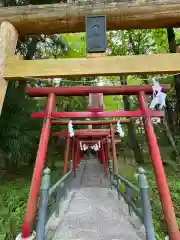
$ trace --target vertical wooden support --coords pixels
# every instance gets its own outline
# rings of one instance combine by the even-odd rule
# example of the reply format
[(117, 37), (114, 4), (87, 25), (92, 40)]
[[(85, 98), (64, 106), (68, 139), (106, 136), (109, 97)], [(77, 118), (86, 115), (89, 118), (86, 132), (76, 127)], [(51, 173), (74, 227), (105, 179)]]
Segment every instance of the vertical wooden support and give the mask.
[(106, 177), (107, 175), (108, 161), (107, 151), (106, 142), (104, 138), (104, 145), (103, 143), (104, 149), (105, 163), (106, 173)]
[(101, 163), (101, 148), (100, 148), (98, 153), (99, 163)]
[(100, 162), (100, 148), (97, 153), (97, 157), (99, 162)]
[(82, 155), (82, 160), (84, 160), (84, 151), (81, 151)]
[(79, 156), (80, 162), (83, 158), (83, 153), (80, 148), (79, 146)]
[(160, 196), (161, 201), (165, 220), (167, 225), (169, 238), (171, 240), (176, 240), (180, 239), (180, 234), (177, 223), (171, 198), (169, 191), (165, 173), (164, 170), (161, 158), (160, 152), (157, 141), (154, 131), (152, 123), (151, 118), (148, 112), (148, 107), (145, 94), (144, 92), (140, 92), (138, 96), (139, 103), (140, 107), (143, 112), (144, 118), (143, 117), (145, 132), (146, 130), (147, 139), (153, 167), (155, 175), (156, 182)]
[(104, 169), (105, 177), (107, 177), (107, 172), (106, 159), (105, 150), (103, 141), (101, 141), (102, 145), (101, 143), (102, 153), (102, 158)]
[(63, 174), (66, 174), (68, 171), (68, 163), (69, 155), (70, 141), (70, 137), (68, 136), (66, 140), (66, 147), (65, 151), (64, 164)]
[(80, 141), (78, 141), (78, 154), (79, 157), (78, 160), (79, 158), (78, 163), (79, 165), (81, 161), (81, 152), (80, 145)]
[(77, 164), (77, 168), (79, 166), (80, 162), (80, 151), (79, 140), (77, 138), (77, 153), (76, 158), (77, 156), (77, 162), (76, 160)]
[(56, 99), (55, 94), (51, 93), (48, 98), (48, 100), (46, 110), (46, 116), (45, 116), (43, 124), (41, 133), (40, 140), (37, 153), (34, 169), (29, 195), (28, 201), (27, 204), (26, 212), (23, 225), (22, 232), (22, 238), (27, 238), (31, 235), (34, 222), (36, 214), (38, 200), (42, 176), (45, 163), (46, 156), (51, 127), (51, 114), (54, 108)]
[(75, 137), (73, 137), (72, 142), (72, 153), (73, 167), (73, 174), (75, 178), (76, 176), (76, 172), (75, 159), (75, 145), (76, 145), (75, 141)]
[(108, 168), (109, 159), (108, 148), (108, 140), (106, 137), (105, 142), (105, 146), (106, 160), (106, 167)]
[(80, 160), (84, 160), (84, 152), (82, 150), (81, 153), (82, 159)]
[(16, 30), (13, 25), (8, 22), (5, 21), (1, 23), (0, 28), (0, 116), (1, 114), (1, 113), (3, 105), (7, 87), (8, 83), (7, 82), (3, 77), (6, 60), (7, 57), (13, 55), (14, 55), (16, 48), (18, 38), (18, 34)]
[(110, 130), (111, 136), (112, 150), (113, 159), (114, 173), (117, 174), (118, 174), (119, 169), (118, 168), (118, 162), (116, 152), (116, 148), (114, 135), (113, 126), (114, 125), (110, 124)]
[(78, 151), (78, 141), (76, 138), (75, 143), (75, 166), (77, 169), (78, 165), (78, 154), (79, 156)]
[(107, 139), (107, 145), (108, 159), (111, 160), (112, 160), (110, 149), (109, 138), (110, 137), (105, 138)]
[(99, 153), (100, 159), (100, 163), (103, 164), (103, 158), (102, 145), (102, 139), (100, 142), (100, 155)]

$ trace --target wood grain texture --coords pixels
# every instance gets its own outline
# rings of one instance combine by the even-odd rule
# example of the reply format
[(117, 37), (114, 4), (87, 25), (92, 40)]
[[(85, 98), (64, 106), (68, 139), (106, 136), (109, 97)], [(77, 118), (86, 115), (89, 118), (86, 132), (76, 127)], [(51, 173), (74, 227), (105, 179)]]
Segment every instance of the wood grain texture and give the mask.
[(119, 74), (130, 75), (130, 74), (134, 75), (141, 74), (155, 74), (180, 73), (180, 54), (176, 53), (171, 54), (161, 54), (143, 55), (121, 56), (113, 56), (93, 58), (82, 58), (50, 60), (13, 60), (10, 58), (7, 62), (4, 74), (4, 78), (9, 79), (17, 79), (28, 80), (24, 77), (44, 77), (42, 78), (51, 77), (66, 77), (89, 76), (119, 76)]
[(7, 56), (10, 56), (14, 54), (15, 52), (16, 47), (18, 38), (18, 35), (16, 30), (10, 23), (6, 22), (2, 22), (0, 28), (0, 115), (2, 110), (2, 109), (6, 92), (7, 86), (8, 85), (7, 81), (3, 78), (4, 72)]
[(68, 4), (34, 5), (13, 7), (9, 7), (0, 9), (0, 23), (5, 19), (13, 24), (18, 31), (20, 35), (35, 34), (39, 34), (43, 33), (47, 34), (60, 33), (83, 32), (85, 31), (85, 16), (90, 15), (106, 15), (107, 21), (107, 30), (132, 29), (159, 28), (168, 27), (180, 27), (180, 2), (176, 1), (163, 1), (158, 0), (154, 1), (134, 1), (130, 2), (124, 0), (119, 3), (115, 1), (110, 3), (106, 2), (99, 3), (95, 1), (88, 1), (86, 4), (81, 2)]

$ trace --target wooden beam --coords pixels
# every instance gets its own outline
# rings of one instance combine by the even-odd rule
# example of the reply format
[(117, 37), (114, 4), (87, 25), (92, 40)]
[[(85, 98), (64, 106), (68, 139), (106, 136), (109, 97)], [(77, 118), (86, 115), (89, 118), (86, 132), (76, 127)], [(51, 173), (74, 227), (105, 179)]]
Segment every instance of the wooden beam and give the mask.
[[(54, 93), (57, 96), (87, 96), (93, 94), (97, 94), (101, 93), (104, 95), (134, 95), (138, 94), (138, 92), (142, 91), (146, 94), (152, 94), (153, 90), (151, 85), (139, 85), (141, 86), (135, 85), (127, 85), (129, 86), (123, 85), (125, 86), (119, 85), (121, 86), (81, 86), (61, 87), (49, 87), (41, 88), (43, 87), (35, 88), (26, 88), (25, 91), (29, 96), (36, 97), (42, 97), (46, 96), (47, 97), (50, 93)], [(170, 90), (171, 86), (166, 84), (167, 85), (161, 85), (163, 93), (164, 92), (168, 92), (166, 91)]]
[[(124, 118), (136, 118), (141, 117), (143, 116), (143, 112), (139, 109), (135, 110), (121, 111), (115, 111), (97, 112), (52, 112), (51, 117), (54, 118), (69, 118), (67, 119), (76, 118), (110, 118), (114, 117), (119, 118), (123, 117)], [(162, 111), (149, 109), (149, 113), (151, 117), (164, 117), (164, 112)], [(44, 118), (45, 116), (45, 112), (34, 112), (36, 113), (32, 113), (31, 117), (34, 118)]]
[[(104, 136), (105, 137), (109, 135), (109, 132), (92, 132), (90, 131), (89, 133), (83, 132), (79, 133), (75, 133), (75, 136), (78, 137), (97, 137), (99, 138)], [(68, 133), (64, 132), (52, 132), (52, 136), (56, 137), (55, 136), (67, 137), (68, 135)]]
[(26, 76), (27, 77), (38, 77), (36, 78), (44, 77), (42, 78), (51, 77), (66, 77), (89, 76), (106, 76), (110, 75), (114, 76), (118, 76), (121, 74), (125, 75), (150, 74), (155, 74), (180, 73), (180, 53), (173, 53), (171, 54), (162, 54), (142, 55), (122, 56), (118, 56), (91, 58), (82, 58), (50, 60), (13, 60), (10, 58), (7, 62), (4, 74), (4, 78), (9, 79), (18, 79), (27, 80)]
[(18, 35), (16, 30), (10, 23), (6, 22), (2, 22), (0, 26), (0, 115), (2, 110), (2, 109), (6, 92), (7, 86), (8, 85), (7, 81), (3, 78), (5, 65), (6, 63), (7, 57), (13, 55), (15, 52), (16, 47), (18, 38)]
[[(76, 120), (71, 122), (73, 123), (71, 124), (76, 125), (109, 125), (110, 123), (115, 124), (117, 124), (118, 120), (105, 120), (89, 121), (81, 121)], [(53, 120), (52, 123), (52, 125), (68, 125), (69, 121), (67, 120)], [(119, 120), (121, 124), (128, 124), (132, 122), (128, 119), (121, 119)]]
[(5, 19), (13, 24), (18, 30), (21, 35), (32, 34), (39, 34), (43, 33), (48, 34), (60, 33), (81, 32), (85, 32), (85, 16), (90, 15), (106, 15), (107, 21), (107, 29), (110, 30), (129, 29), (133, 29), (173, 27), (179, 27), (180, 23), (180, 3), (176, 3), (171, 1), (166, 1), (166, 4), (161, 4), (163, 1), (158, 0), (143, 4), (142, 1), (133, 1), (129, 3), (125, 0), (120, 3), (116, 1), (115, 2), (102, 4), (95, 1), (84, 3), (80, 1), (75, 3), (67, 4), (36, 5), (0, 8), (0, 19), (1, 23)]
[[(94, 132), (92, 136), (92, 133), (90, 137), (89, 135), (78, 136), (78, 140), (81, 140), (79, 141), (84, 140), (95, 140), (99, 141), (101, 136), (94, 135)], [(67, 137), (65, 136), (57, 136), (61, 138), (63, 137)], [(101, 137), (106, 137), (106, 135), (105, 135)]]

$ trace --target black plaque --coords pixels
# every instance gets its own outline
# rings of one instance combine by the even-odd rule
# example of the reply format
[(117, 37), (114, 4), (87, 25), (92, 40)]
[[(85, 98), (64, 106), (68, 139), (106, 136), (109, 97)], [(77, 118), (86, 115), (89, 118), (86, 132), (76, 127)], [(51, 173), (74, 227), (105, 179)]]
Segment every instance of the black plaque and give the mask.
[(106, 30), (106, 17), (104, 16), (87, 16), (86, 19), (86, 43), (87, 53), (92, 53), (105, 52), (107, 47)]

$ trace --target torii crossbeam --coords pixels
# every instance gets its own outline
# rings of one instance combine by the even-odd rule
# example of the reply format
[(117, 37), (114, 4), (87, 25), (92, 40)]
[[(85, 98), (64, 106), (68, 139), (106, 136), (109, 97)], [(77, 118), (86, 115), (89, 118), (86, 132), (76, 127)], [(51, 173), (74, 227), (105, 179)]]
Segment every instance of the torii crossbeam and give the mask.
[[(117, 124), (118, 120), (99, 120), (93, 121), (89, 120), (91, 121), (84, 120), (86, 121), (81, 121), (75, 120), (77, 121), (72, 121), (72, 124), (75, 125), (109, 125), (110, 123), (115, 124)], [(67, 120), (52, 120), (52, 125), (66, 125), (70, 122)], [(130, 123), (130, 120), (126, 119), (122, 119), (124, 120), (119, 120), (121, 124), (126, 124)]]

